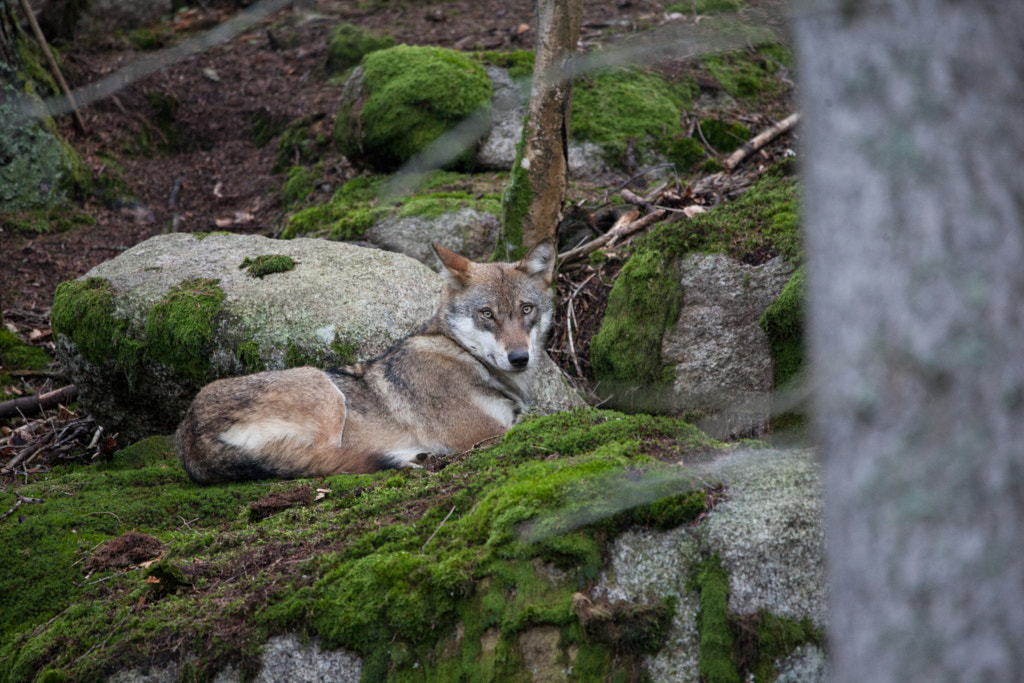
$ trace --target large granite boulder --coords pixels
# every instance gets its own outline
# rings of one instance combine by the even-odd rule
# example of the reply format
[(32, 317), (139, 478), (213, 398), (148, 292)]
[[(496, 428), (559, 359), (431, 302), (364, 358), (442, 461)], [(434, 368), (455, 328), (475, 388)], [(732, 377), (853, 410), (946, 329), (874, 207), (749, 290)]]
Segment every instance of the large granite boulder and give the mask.
[[(216, 378), (300, 365), (339, 366), (374, 357), (397, 340), (417, 330), (437, 309), (443, 280), (423, 264), (399, 254), (340, 243), (307, 239), (280, 241), (257, 236), (172, 234), (155, 237), (100, 265), (78, 280), (62, 284), (56, 293), (52, 317), (58, 355), (79, 390), (80, 399), (101, 425), (129, 440), (174, 430), (192, 398), (203, 385)], [(547, 390), (548, 410), (571, 407), (580, 403), (558, 378)], [(546, 374), (559, 372), (549, 360)]]

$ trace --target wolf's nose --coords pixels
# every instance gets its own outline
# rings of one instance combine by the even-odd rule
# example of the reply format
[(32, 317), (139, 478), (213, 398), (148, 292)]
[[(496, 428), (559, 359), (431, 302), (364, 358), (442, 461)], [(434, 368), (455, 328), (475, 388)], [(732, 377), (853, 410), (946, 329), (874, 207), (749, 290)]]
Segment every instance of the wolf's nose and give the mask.
[(529, 352), (524, 350), (515, 350), (508, 353), (508, 359), (512, 367), (519, 369), (525, 368), (529, 361)]

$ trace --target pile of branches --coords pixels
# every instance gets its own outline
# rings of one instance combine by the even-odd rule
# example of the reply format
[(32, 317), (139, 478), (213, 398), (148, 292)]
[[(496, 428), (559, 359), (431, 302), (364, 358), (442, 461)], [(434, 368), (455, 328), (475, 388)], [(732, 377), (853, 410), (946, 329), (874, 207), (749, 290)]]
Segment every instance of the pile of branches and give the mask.
[(63, 407), (53, 413), (38, 420), (30, 421), (15, 429), (7, 427), (0, 429), (0, 475), (7, 477), (25, 476), (26, 483), (30, 475), (48, 472), (53, 466), (70, 462), (90, 462), (101, 457), (107, 457), (116, 450), (116, 435), (105, 437), (102, 427), (96, 425), (92, 417), (70, 411)]

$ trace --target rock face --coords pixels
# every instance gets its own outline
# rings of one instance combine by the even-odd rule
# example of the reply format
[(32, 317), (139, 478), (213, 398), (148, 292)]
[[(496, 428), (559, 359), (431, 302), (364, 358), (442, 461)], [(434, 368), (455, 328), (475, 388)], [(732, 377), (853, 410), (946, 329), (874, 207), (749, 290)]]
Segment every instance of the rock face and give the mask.
[(432, 218), (413, 216), (388, 218), (370, 227), (363, 236), (363, 239), (381, 248), (402, 253), (426, 264), (436, 271), (440, 269), (440, 263), (430, 246), (431, 241), (473, 260), (485, 260), (490, 256), (500, 225), (498, 217), (491, 213), (465, 208)]
[[(203, 239), (184, 234), (157, 236), (98, 266), (77, 281), (63, 284), (55, 298), (53, 319), (59, 357), (79, 389), (81, 399), (100, 424), (128, 439), (173, 431), (192, 398), (204, 384), (216, 378), (299, 365), (339, 366), (376, 356), (399, 339), (417, 330), (435, 312), (443, 285), (441, 278), (421, 263), (395, 253), (320, 240), (302, 239), (279, 241), (257, 236), (211, 235)], [(545, 358), (544, 385), (555, 387), (541, 409), (548, 412), (581, 404), (565, 385), (553, 363)], [(269, 255), (290, 256), (295, 267), (256, 278), (240, 267), (245, 260)]]
[(683, 305), (677, 322), (663, 339), (662, 356), (665, 363), (674, 366), (669, 412), (676, 415), (698, 415), (697, 423), (706, 433), (719, 438), (732, 436), (759, 437), (767, 428), (770, 411), (770, 394), (773, 388), (771, 352), (767, 336), (759, 323), (769, 305), (776, 300), (792, 274), (792, 265), (779, 257), (759, 266), (744, 265), (724, 255), (695, 254), (680, 260), (679, 277), (683, 290)]
[[(647, 657), (646, 665), (654, 682), (699, 681), (701, 631), (699, 594), (686, 588), (704, 558), (717, 554), (728, 577), (728, 611), (734, 618), (766, 612), (795, 622), (807, 618), (819, 629), (826, 628), (828, 621), (820, 479), (812, 451), (740, 451), (711, 462), (702, 469), (709, 478), (726, 482), (725, 501), (716, 506), (699, 527), (682, 527), (667, 531), (630, 530), (612, 544), (609, 563), (593, 593), (608, 598), (613, 605), (620, 602), (644, 602), (672, 596), (679, 598), (666, 643), (660, 651)], [(804, 682), (827, 680), (827, 668), (821, 648), (809, 643), (775, 665), (779, 673)]]

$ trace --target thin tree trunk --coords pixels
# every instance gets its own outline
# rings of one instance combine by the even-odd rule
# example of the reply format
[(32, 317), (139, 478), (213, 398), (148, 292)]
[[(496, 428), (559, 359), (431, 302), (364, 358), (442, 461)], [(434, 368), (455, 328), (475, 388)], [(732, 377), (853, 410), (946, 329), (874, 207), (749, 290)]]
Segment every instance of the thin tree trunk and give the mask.
[(559, 222), (568, 185), (568, 141), (572, 95), (572, 56), (578, 41), (582, 18), (582, 0), (536, 0), (535, 8), (537, 27), (533, 87), (520, 145), (502, 205), (502, 230), (495, 248), (495, 259), (510, 260), (521, 257), (528, 247), (543, 239), (554, 236)]
[(873, 0), (861, 3), (821, 0), (804, 3), (795, 27), (801, 73), (810, 290), (810, 338), (816, 390), (816, 423), (824, 466), (832, 602), (829, 635), (835, 681), (1024, 681), (1024, 354), (1024, 174), (1020, 170), (1024, 111), (1024, 3), (1001, 0)]

